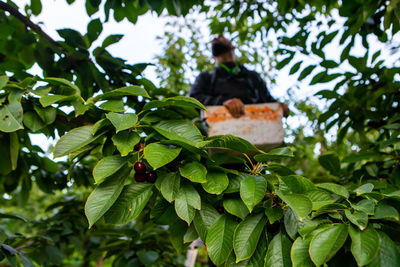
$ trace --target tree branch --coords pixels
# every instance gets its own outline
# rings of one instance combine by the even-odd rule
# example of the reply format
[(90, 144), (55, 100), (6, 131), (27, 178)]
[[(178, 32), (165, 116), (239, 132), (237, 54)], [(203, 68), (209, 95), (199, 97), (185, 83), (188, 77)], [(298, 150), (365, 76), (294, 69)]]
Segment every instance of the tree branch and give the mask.
[(10, 13), (10, 14), (18, 19), (28, 27), (30, 28), (41, 36), (48, 41), (58, 47), (61, 47), (61, 45), (53, 39), (47, 34), (36, 24), (35, 24), (28, 18), (19, 12), (17, 9), (10, 5), (2, 1), (0, 1), (0, 9), (1, 9)]

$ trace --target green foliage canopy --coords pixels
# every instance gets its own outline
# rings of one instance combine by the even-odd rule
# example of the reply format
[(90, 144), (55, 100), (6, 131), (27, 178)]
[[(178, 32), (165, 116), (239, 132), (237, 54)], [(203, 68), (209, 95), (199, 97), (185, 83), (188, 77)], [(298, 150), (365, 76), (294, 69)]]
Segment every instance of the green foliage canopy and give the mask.
[[(122, 59), (113, 57), (107, 50), (108, 46), (119, 41), (122, 36), (114, 35), (107, 37), (99, 47), (92, 47), (112, 9), (116, 21), (126, 18), (134, 24), (140, 15), (151, 10), (161, 13), (165, 9), (172, 15), (186, 14), (194, 6), (200, 6), (207, 11), (203, 1), (107, 1), (103, 2), (106, 15), (105, 22), (93, 19), (84, 35), (72, 29), (62, 29), (57, 32), (64, 40), (56, 43), (18, 11), (12, 2), (0, 2), (0, 18), (1, 34), (0, 59), (0, 188), (5, 204), (1, 208), (8, 211), (7, 206), (27, 207), (54, 193), (54, 197), (41, 219), (26, 221), (21, 217), (2, 211), (0, 217), (5, 226), (0, 231), (0, 259), (14, 266), (74, 264), (73, 259), (84, 266), (109, 260), (114, 266), (149, 265), (175, 266), (181, 263), (171, 248), (182, 253), (189, 242), (199, 237), (206, 243), (209, 255), (214, 264), (261, 266), (319, 266), (324, 265), (369, 266), (398, 266), (400, 262), (398, 247), (400, 240), (399, 223), (400, 177), (399, 154), (399, 87), (396, 78), (398, 67), (385, 65), (378, 52), (369, 55), (368, 37), (375, 36), (382, 42), (390, 42), (390, 36), (399, 32), (398, 1), (311, 1), (306, 5), (301, 1), (222, 1), (212, 7), (215, 15), (210, 26), (213, 32), (238, 31), (243, 40), (258, 32), (265, 34), (268, 30), (283, 31), (294, 21), (299, 23), (299, 31), (293, 36), (280, 35), (282, 47), (276, 52), (286, 55), (277, 65), (278, 70), (291, 62), (296, 53), (320, 58), (317, 66), (294, 62), (290, 72), (301, 80), (312, 74), (311, 84), (335, 82), (333, 87), (317, 94), (331, 101), (328, 110), (315, 118), (320, 130), (325, 132), (334, 126), (338, 127), (338, 136), (318, 158), (320, 175), (297, 168), (304, 154), (300, 143), (256, 156), (256, 163), (248, 162), (247, 170), (242, 172), (225, 168), (224, 157), (209, 156), (206, 149), (216, 147), (243, 153), (253, 149), (246, 141), (232, 136), (203, 137), (191, 120), (198, 116), (196, 109), (205, 109), (197, 100), (183, 96), (167, 95), (141, 76), (146, 64), (129, 65)], [(51, 160), (42, 149), (30, 143), (32, 133), (41, 133), (48, 137), (61, 136), (52, 152), (58, 161)], [(341, 33), (342, 49), (339, 63), (328, 58), (323, 48)], [(155, 183), (137, 181), (140, 173), (133, 167), (138, 160), (157, 175)], [(318, 22), (318, 15), (326, 16), (328, 29), (320, 31), (316, 41), (310, 34), (312, 22)], [(360, 38), (367, 52), (361, 58), (350, 54), (356, 38)], [(86, 9), (89, 17), (99, 11), (100, 1), (86, 0)], [(329, 29), (335, 25), (334, 10), (345, 18), (344, 30)], [(41, 12), (41, 1), (31, 1), (26, 13), (35, 15)], [(43, 77), (31, 76), (29, 70), (35, 62), (43, 71)], [(24, 221), (26, 234), (16, 235), (20, 230), (9, 221)], [(353, 72), (340, 72), (340, 67), (346, 61), (354, 68)], [(358, 146), (355, 154), (347, 154), (346, 143)], [(168, 225), (170, 239), (162, 238), (169, 234), (159, 225)], [(317, 75), (312, 71), (323, 68)], [(133, 147), (140, 141), (139, 149)]]

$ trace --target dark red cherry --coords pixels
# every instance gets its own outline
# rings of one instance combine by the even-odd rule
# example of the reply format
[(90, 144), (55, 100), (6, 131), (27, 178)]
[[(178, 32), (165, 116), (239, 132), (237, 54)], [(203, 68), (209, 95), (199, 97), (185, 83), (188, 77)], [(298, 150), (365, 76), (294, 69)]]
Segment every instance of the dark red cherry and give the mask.
[(144, 173), (135, 173), (134, 177), (136, 182), (144, 182), (146, 179), (146, 174)]
[(224, 213), (224, 208), (221, 206), (219, 206), (216, 208), (218, 213), (220, 214)]
[(146, 178), (148, 182), (153, 183), (156, 181), (157, 175), (154, 171), (148, 173), (147, 174)]
[(134, 150), (137, 151), (139, 151), (141, 148), (141, 143), (140, 142), (138, 143), (134, 146)]
[(144, 163), (140, 162), (136, 162), (134, 165), (134, 169), (136, 173), (143, 173), (143, 175), (146, 171), (146, 165)]

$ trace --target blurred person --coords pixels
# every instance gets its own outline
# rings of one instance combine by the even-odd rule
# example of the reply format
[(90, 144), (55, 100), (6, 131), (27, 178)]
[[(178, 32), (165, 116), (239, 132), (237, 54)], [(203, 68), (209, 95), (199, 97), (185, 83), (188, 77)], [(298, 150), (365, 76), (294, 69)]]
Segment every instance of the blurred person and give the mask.
[[(193, 97), (198, 100), (204, 105), (222, 105), (226, 107), (233, 117), (237, 118), (244, 115), (244, 104), (251, 104), (277, 102), (271, 95), (268, 90), (265, 82), (257, 72), (249, 70), (240, 63), (236, 61), (235, 48), (230, 41), (222, 36), (219, 36), (211, 41), (212, 54), (216, 64), (215, 69), (211, 72), (202, 72), (196, 79), (189, 92), (189, 96)], [(282, 103), (283, 113), (286, 118), (289, 113), (288, 105)]]

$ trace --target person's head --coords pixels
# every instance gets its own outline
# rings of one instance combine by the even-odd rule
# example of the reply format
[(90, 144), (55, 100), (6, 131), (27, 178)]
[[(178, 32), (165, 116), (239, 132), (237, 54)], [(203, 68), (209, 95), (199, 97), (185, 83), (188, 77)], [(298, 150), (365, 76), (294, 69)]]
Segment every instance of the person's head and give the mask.
[(220, 35), (219, 37), (213, 39), (211, 43), (213, 57), (217, 63), (232, 62), (236, 61), (235, 60), (235, 56), (234, 51), (235, 48), (229, 40)]

